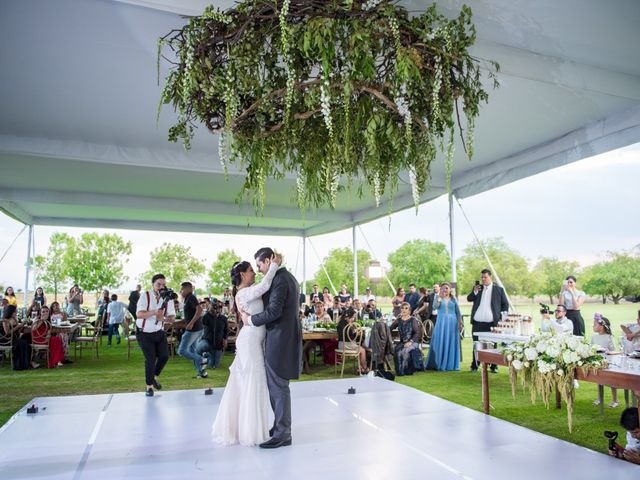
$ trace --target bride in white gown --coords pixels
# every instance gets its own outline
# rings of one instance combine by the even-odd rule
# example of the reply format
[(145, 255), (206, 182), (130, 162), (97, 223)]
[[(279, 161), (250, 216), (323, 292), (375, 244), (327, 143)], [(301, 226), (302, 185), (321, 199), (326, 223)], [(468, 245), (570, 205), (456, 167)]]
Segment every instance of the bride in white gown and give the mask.
[[(230, 367), (230, 375), (226, 385), (212, 429), (212, 434), (215, 441), (225, 445), (239, 444), (247, 446), (257, 445), (269, 439), (269, 430), (273, 423), (273, 414), (270, 403), (264, 360), (265, 325), (257, 327), (246, 325), (241, 328), (236, 340), (236, 356)], [(238, 262), (232, 269), (232, 283), (238, 290), (235, 296), (236, 310), (242, 309), (252, 315), (264, 311), (262, 295), (268, 291), (281, 261), (277, 255), (264, 278), (259, 284), (255, 284), (255, 272), (248, 262)]]

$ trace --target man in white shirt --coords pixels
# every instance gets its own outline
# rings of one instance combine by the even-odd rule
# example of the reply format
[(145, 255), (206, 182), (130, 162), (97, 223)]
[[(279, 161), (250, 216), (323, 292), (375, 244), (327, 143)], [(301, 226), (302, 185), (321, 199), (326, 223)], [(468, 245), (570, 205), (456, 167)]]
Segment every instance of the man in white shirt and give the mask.
[(571, 320), (566, 317), (566, 307), (563, 305), (557, 305), (555, 310), (553, 319), (549, 319), (548, 314), (547, 316), (543, 315), (541, 330), (544, 332), (548, 332), (554, 329), (557, 334), (566, 334), (570, 335), (573, 334), (573, 324)]
[(123, 323), (127, 306), (123, 303), (118, 301), (118, 296), (115, 294), (111, 294), (111, 301), (107, 306), (108, 341), (107, 345), (110, 347), (112, 342), (112, 336), (115, 331), (117, 342), (120, 345), (121, 339), (119, 332), (119, 325)]
[[(492, 326), (496, 326), (499, 320), (502, 312), (508, 312), (509, 304), (504, 289), (492, 282), (492, 277), (491, 272), (487, 269), (481, 270), (481, 283), (477, 282), (472, 291), (467, 297), (468, 301), (473, 302), (472, 313), (471, 311), (472, 336), (474, 341), (478, 341), (477, 332), (489, 332)], [(477, 371), (478, 367), (474, 354), (471, 366), (471, 371)], [(497, 373), (497, 365), (491, 364), (491, 372)]]
[(175, 319), (175, 311), (173, 299), (166, 295), (167, 289), (165, 275), (157, 274), (152, 277), (152, 292), (146, 291), (141, 295), (137, 305), (136, 314), (137, 338), (145, 358), (146, 396), (154, 396), (154, 388), (159, 390), (163, 388), (157, 380), (169, 357), (169, 351), (163, 323), (173, 323)]

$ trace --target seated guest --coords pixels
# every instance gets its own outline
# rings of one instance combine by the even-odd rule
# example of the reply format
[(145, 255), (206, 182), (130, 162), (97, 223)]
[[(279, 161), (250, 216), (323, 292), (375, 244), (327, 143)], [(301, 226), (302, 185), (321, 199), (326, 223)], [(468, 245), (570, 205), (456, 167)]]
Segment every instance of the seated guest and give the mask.
[[(621, 451), (609, 450), (609, 455), (614, 456), (635, 464), (640, 464), (640, 424), (638, 412), (638, 408), (634, 407), (630, 407), (625, 409), (621, 414), (620, 425), (627, 431), (626, 436), (626, 447)], [(640, 396), (640, 391), (636, 391), (636, 395)]]
[(377, 320), (382, 318), (382, 314), (380, 310), (376, 308), (376, 300), (374, 299), (370, 299), (367, 303), (366, 307), (365, 308), (365, 313), (367, 313), (370, 319)]
[(41, 304), (34, 299), (27, 310), (26, 318), (34, 319), (38, 317), (40, 313)]
[(40, 310), (40, 318), (35, 321), (32, 327), (31, 334), (31, 341), (33, 345), (38, 345), (49, 344), (49, 355), (48, 368), (62, 367), (64, 359), (64, 349), (60, 336), (51, 333), (50, 314), (49, 308), (45, 306)]
[(327, 311), (328, 315), (332, 318), (333, 321), (337, 323), (342, 315), (343, 311), (342, 307), (340, 305), (340, 301), (338, 296), (335, 296), (334, 298), (332, 307), (328, 308)]
[(361, 345), (353, 342), (348, 338), (346, 338), (346, 332), (355, 322), (356, 316), (354, 308), (350, 308), (343, 311), (341, 318), (337, 326), (338, 340), (338, 349), (349, 351), (358, 352), (359, 356), (359, 367), (357, 371), (358, 374), (366, 374), (368, 371), (366, 364), (366, 352)]
[(624, 335), (623, 335), (621, 345), (623, 349), (624, 353), (628, 354), (636, 350), (640, 350), (640, 309), (637, 316), (636, 323), (633, 323), (625, 325), (621, 325)]
[[(324, 348), (327, 342), (332, 342), (329, 340), (312, 340), (304, 342), (303, 353), (303, 371), (305, 374), (309, 374), (309, 358), (310, 354), (316, 347), (320, 347), (324, 353)], [(314, 306), (313, 318), (317, 324), (326, 323), (331, 323), (331, 318), (325, 311), (324, 302), (318, 301)]]
[(363, 320), (363, 314), (365, 313), (361, 303), (359, 299), (354, 299), (353, 302), (353, 308), (355, 311), (357, 320)]
[(553, 319), (549, 319), (549, 315), (545, 313), (542, 316), (541, 331), (546, 332), (554, 331), (558, 334), (566, 334), (570, 335), (573, 334), (574, 328), (572, 321), (566, 317), (566, 307), (563, 305), (557, 305), (555, 310)]
[[(50, 307), (50, 315), (51, 323), (55, 325), (68, 320), (67, 313), (61, 309), (59, 302), (53, 301)], [(80, 336), (80, 329), (76, 329), (71, 335), (71, 339), (67, 333), (63, 333), (59, 334), (62, 340), (65, 353), (66, 355), (68, 352), (68, 347), (69, 341), (74, 341), (76, 337)]]
[(3, 317), (0, 323), (0, 337), (2, 343), (13, 342), (12, 348), (13, 370), (26, 370), (30, 368), (37, 368), (40, 366), (35, 362), (31, 362), (31, 334), (27, 333), (21, 334), (21, 328), (18, 324), (16, 318), (16, 307), (12, 305), (7, 305), (3, 311)]
[(402, 309), (400, 314), (390, 327), (391, 330), (398, 329), (400, 334), (400, 340), (395, 349), (395, 355), (396, 373), (398, 376), (405, 375), (411, 375), (416, 370), (422, 370), (422, 353), (419, 347), (421, 328), (417, 319), (411, 315), (411, 306), (406, 302), (402, 302), (400, 308)]
[(229, 331), (228, 326), (228, 320), (226, 316), (222, 314), (223, 308), (223, 303), (214, 300), (210, 302), (210, 306), (202, 318), (203, 328), (203, 335), (198, 344), (196, 351), (202, 355), (207, 359), (207, 368), (218, 368), (224, 351), (226, 348)]

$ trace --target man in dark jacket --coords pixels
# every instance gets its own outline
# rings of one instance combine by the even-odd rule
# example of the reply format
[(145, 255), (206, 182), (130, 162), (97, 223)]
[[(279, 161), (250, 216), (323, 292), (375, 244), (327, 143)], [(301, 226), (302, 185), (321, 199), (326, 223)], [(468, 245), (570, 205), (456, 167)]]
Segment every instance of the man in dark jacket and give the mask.
[[(509, 303), (503, 288), (493, 283), (491, 272), (487, 269), (481, 270), (481, 285), (478, 281), (472, 292), (467, 296), (467, 300), (473, 303), (471, 315), (472, 335), (474, 341), (478, 340), (477, 332), (489, 332), (492, 326), (496, 326), (501, 316), (501, 312), (508, 312), (509, 308)], [(471, 368), (472, 371), (477, 371), (478, 367), (475, 356), (473, 354)], [(497, 365), (491, 364), (491, 372), (497, 373)]]
[(213, 301), (209, 302), (209, 307), (202, 319), (204, 330), (203, 336), (198, 345), (198, 353), (207, 352), (208, 368), (218, 368), (224, 351), (227, 345), (228, 331), (228, 318), (222, 314), (222, 304), (215, 299)]

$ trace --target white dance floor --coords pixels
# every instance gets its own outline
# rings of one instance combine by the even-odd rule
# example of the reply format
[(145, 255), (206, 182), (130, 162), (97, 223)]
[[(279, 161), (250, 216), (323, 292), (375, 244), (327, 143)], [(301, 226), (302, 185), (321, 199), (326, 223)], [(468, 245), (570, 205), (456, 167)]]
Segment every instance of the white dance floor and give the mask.
[[(608, 480), (640, 478), (640, 467), (532, 431), (460, 406), (402, 385), (376, 378), (297, 382), (292, 384), (293, 446), (265, 451), (256, 447), (223, 447), (215, 445), (210, 438), (210, 430), (223, 389), (216, 389), (213, 396), (204, 396), (204, 390), (164, 391), (149, 399), (142, 393), (62, 397), (46, 397), (34, 399), (41, 412), (28, 416), (25, 407), (0, 429), (0, 479), (166, 479), (348, 479), (484, 479), (499, 480), (604, 478)], [(347, 389), (353, 385), (358, 392), (348, 396)]]

